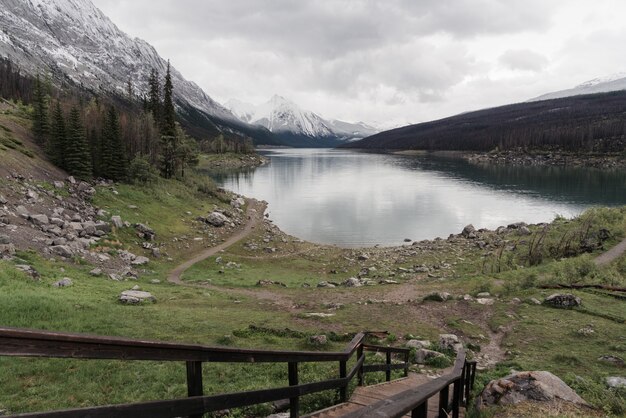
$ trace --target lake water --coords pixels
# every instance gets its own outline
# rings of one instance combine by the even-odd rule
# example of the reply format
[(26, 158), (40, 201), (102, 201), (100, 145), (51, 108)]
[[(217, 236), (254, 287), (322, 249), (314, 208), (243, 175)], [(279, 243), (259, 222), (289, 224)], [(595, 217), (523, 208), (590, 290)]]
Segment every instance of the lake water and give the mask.
[(308, 241), (351, 247), (402, 244), (405, 238), (416, 240), (444, 237), (461, 231), (464, 226), (471, 223), (477, 228), (494, 228), (521, 220), (530, 223), (549, 222), (557, 215), (574, 216), (591, 206), (613, 206), (626, 204), (626, 173), (582, 168), (503, 166), (478, 166), (456, 158), (427, 155), (408, 156), (372, 154), (343, 150), (315, 149), (282, 149), (260, 151), (272, 160), (269, 165), (241, 172), (212, 174), (222, 187), (247, 196), (268, 201), (270, 218), (285, 232)]

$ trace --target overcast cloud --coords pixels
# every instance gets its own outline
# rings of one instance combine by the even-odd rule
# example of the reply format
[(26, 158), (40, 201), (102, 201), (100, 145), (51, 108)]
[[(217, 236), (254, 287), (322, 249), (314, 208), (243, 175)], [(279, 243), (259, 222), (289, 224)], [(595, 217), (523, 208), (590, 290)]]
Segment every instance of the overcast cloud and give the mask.
[(626, 27), (622, 21), (626, 11), (626, 2), (606, 0), (390, 0), (383, 1), (365, 0), (92, 0), (95, 4), (128, 34), (142, 38), (154, 45), (162, 56), (170, 59), (185, 77), (198, 83), (207, 93), (220, 102), (233, 98), (258, 104), (276, 93), (291, 99), (304, 108), (326, 117), (390, 126), (429, 120), (475, 109), (521, 101), (552, 91), (569, 88), (590, 79), (626, 70), (626, 57), (623, 46), (626, 42)]

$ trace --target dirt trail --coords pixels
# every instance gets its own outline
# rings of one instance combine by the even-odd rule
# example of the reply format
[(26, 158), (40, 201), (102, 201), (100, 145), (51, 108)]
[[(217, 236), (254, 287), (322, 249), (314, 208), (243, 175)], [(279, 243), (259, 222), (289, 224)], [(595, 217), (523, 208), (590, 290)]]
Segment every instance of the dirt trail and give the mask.
[(599, 266), (607, 265), (619, 257), (626, 252), (626, 238), (607, 251), (600, 255), (594, 259), (595, 264)]
[(168, 281), (179, 285), (183, 284), (181, 276), (185, 271), (195, 264), (202, 261), (215, 254), (229, 247), (249, 235), (255, 227), (261, 223), (266, 206), (266, 204), (253, 199), (249, 199), (247, 213), (248, 221), (243, 229), (234, 234), (221, 244), (207, 249), (191, 259), (184, 262), (173, 269), (168, 276)]

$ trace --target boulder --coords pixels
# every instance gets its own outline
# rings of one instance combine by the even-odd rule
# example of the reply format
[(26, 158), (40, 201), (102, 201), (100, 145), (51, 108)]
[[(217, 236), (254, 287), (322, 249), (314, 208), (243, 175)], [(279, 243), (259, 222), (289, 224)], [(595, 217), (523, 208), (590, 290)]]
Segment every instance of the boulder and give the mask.
[(471, 239), (477, 237), (475, 228), (472, 224), (468, 224), (470, 225), (465, 226), (462, 231), (461, 234), (463, 237)]
[(76, 184), (76, 181), (74, 177), (73, 176), (69, 176), (67, 179), (68, 182), (73, 185)]
[(616, 356), (610, 355), (603, 355), (598, 358), (598, 362), (599, 361), (613, 365), (619, 367), (624, 367), (625, 363), (624, 359), (621, 358)]
[(133, 290), (128, 290), (122, 292), (119, 297), (119, 302), (127, 304), (139, 304), (145, 302), (149, 302), (153, 303), (156, 302), (156, 298), (149, 292), (145, 291)]
[(0, 204), (4, 205), (8, 203), (8, 201), (5, 197), (4, 195), (0, 195)]
[(6, 245), (11, 243), (11, 240), (9, 236), (5, 234), (0, 234), (0, 245)]
[(146, 264), (150, 261), (147, 257), (143, 256), (138, 256), (130, 263), (133, 265), (142, 265)]
[(439, 337), (439, 347), (444, 350), (451, 350), (457, 352), (464, 347), (463, 346), (459, 339), (457, 335), (453, 334), (441, 334)]
[(51, 252), (56, 255), (63, 257), (68, 258), (72, 257), (74, 254), (73, 250), (69, 247), (65, 245), (58, 245), (50, 247)]
[(151, 241), (155, 239), (156, 234), (154, 230), (146, 225), (144, 224), (138, 223), (134, 225), (137, 232), (137, 235), (143, 239)]
[(430, 347), (431, 343), (430, 341), (426, 340), (420, 340), (412, 339), (406, 342), (405, 346), (408, 348), (422, 349), (423, 348)]
[(326, 281), (321, 281), (323, 282), (319, 282), (317, 286), (319, 288), (335, 288), (335, 285), (330, 283)]
[(88, 235), (94, 235), (96, 232), (96, 226), (95, 222), (92, 221), (82, 222), (82, 230), (83, 234)]
[(345, 287), (358, 287), (362, 286), (362, 284), (360, 280), (356, 278), (352, 277), (353, 278), (349, 278), (342, 283)]
[(28, 210), (24, 206), (20, 205), (16, 207), (16, 213), (23, 218), (28, 218), (30, 214)]
[(53, 184), (56, 189), (63, 189), (64, 187), (64, 182), (60, 181), (54, 181)]
[(120, 216), (116, 215), (111, 217), (111, 222), (115, 228), (119, 229), (125, 226)]
[(421, 348), (416, 351), (415, 356), (415, 360), (414, 360), (416, 364), (424, 364), (428, 359), (435, 358), (445, 357), (446, 356), (442, 353), (435, 351), (427, 349)]
[(479, 304), (483, 305), (487, 305), (489, 306), (494, 304), (495, 302), (495, 300), (491, 298), (477, 298), (476, 301)]
[(245, 205), (245, 201), (243, 198), (239, 197), (237, 198), (232, 200), (231, 202), (231, 206), (237, 209), (238, 209)]
[(477, 298), (490, 298), (491, 296), (492, 295), (488, 292), (481, 292), (476, 295)]
[(582, 302), (580, 298), (574, 295), (570, 294), (553, 294), (547, 297), (546, 297), (543, 303), (546, 305), (558, 308), (571, 308), (575, 307), (580, 306)]
[(528, 227), (524, 225), (523, 225), (518, 229), (517, 233), (520, 235), (531, 235), (532, 233)]
[(309, 344), (316, 347), (321, 347), (327, 345), (328, 341), (327, 336), (325, 335), (314, 335), (309, 338)]
[(549, 372), (545, 371), (527, 371), (513, 374), (501, 379), (493, 380), (487, 384), (477, 399), (477, 407), (481, 408), (492, 405), (511, 405), (526, 401), (545, 402), (556, 400), (555, 399), (579, 405), (587, 405), (587, 403), (560, 379)]
[(626, 388), (626, 378), (624, 377), (607, 377), (606, 380), (608, 386), (612, 388)]
[(88, 273), (93, 276), (101, 276), (103, 272), (102, 271), (100, 268), (95, 268)]
[(216, 212), (212, 212), (205, 218), (205, 222), (213, 226), (218, 227), (222, 227), (225, 223), (229, 222), (228, 218), (224, 215), (222, 213)]
[(448, 300), (451, 299), (451, 294), (447, 292), (432, 292), (424, 297), (423, 300), (426, 301), (430, 301), (443, 302)]
[(66, 277), (52, 284), (53, 287), (68, 287), (73, 285), (73, 281), (69, 278)]
[(111, 232), (111, 225), (108, 223), (103, 221), (99, 221), (95, 223), (95, 227), (97, 231), (100, 231), (108, 234), (109, 233)]
[(46, 215), (42, 214), (37, 214), (39, 215), (32, 215), (30, 216), (30, 220), (36, 225), (40, 226), (49, 224), (49, 219)]

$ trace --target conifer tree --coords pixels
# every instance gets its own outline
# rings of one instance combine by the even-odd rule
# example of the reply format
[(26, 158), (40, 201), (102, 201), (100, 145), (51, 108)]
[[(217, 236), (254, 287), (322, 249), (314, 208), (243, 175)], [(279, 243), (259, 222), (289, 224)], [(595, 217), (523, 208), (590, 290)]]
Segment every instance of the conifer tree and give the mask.
[(67, 171), (71, 174), (81, 179), (89, 179), (92, 175), (91, 157), (84, 129), (82, 124), (79, 110), (74, 106), (70, 112), (67, 131), (67, 150), (65, 156), (65, 163)]
[(47, 145), (47, 153), (53, 163), (59, 167), (66, 169), (65, 159), (67, 136), (64, 116), (59, 102), (57, 101), (53, 109), (50, 127), (50, 133)]
[(173, 99), (173, 87), (171, 78), (170, 65), (168, 61), (164, 87), (164, 97), (162, 110), (161, 129), (161, 146), (160, 163), (162, 176), (166, 178), (171, 178), (175, 173), (176, 169), (177, 149), (179, 144), (177, 132), (176, 117)]
[(147, 106), (149, 111), (153, 114), (155, 121), (159, 121), (161, 113), (161, 92), (160, 85), (159, 76), (158, 72), (154, 69), (152, 69), (150, 74), (148, 83), (149, 85), (149, 93)]
[(107, 141), (109, 145), (110, 153), (110, 160), (108, 168), (108, 178), (118, 181), (125, 178), (127, 165), (121, 137), (119, 117), (115, 108), (112, 105), (109, 109), (105, 124), (108, 136)]
[(45, 143), (46, 138), (49, 132), (48, 115), (47, 96), (39, 75), (37, 75), (33, 95), (33, 124), (32, 128), (35, 139), (40, 145)]

